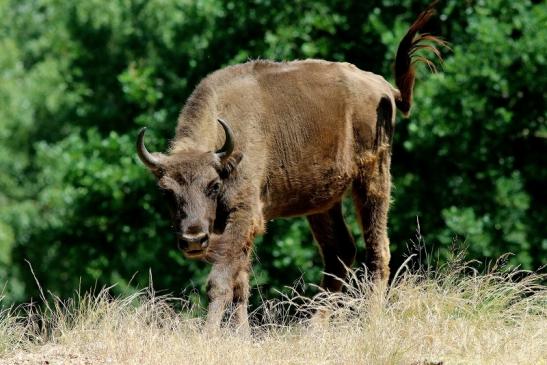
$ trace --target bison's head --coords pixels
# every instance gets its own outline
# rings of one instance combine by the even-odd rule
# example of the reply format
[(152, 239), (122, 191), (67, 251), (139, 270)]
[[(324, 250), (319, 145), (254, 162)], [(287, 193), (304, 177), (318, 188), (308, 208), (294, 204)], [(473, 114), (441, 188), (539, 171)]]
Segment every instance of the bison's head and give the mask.
[(223, 121), (219, 119), (226, 136), (224, 145), (217, 151), (192, 151), (180, 152), (169, 156), (158, 153), (149, 153), (144, 144), (144, 136), (146, 128), (141, 129), (137, 139), (137, 152), (140, 159), (157, 178), (160, 190), (164, 196), (171, 215), (172, 225), (176, 233), (179, 247), (188, 258), (203, 258), (209, 243), (209, 239), (214, 229), (224, 192), (224, 183), (242, 158), (240, 154), (234, 152), (234, 141), (233, 134), (229, 126)]

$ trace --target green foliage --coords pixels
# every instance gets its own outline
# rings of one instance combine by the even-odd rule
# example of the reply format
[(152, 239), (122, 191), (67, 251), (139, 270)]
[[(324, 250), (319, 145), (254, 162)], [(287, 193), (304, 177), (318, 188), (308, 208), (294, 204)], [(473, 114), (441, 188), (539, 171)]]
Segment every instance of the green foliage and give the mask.
[[(497, 1), (470, 7), (466, 25), (457, 30), (459, 42), (453, 44), (453, 52), (444, 64), (444, 72), (419, 85), (415, 96), (416, 105), (412, 119), (404, 126), (409, 129), (402, 142), (403, 151), (396, 151), (396, 160), (401, 158), (405, 166), (396, 163), (395, 176), (407, 173), (410, 166), (419, 178), (405, 180), (396, 192), (395, 215), (402, 210), (418, 211), (430, 241), (439, 240), (442, 245), (448, 245), (455, 234), (466, 240), (472, 255), (477, 258), (496, 257), (506, 252), (516, 253), (513, 261), (527, 268), (540, 267), (545, 261), (546, 255), (540, 244), (545, 235), (545, 191), (546, 171), (540, 160), (545, 152), (545, 137), (541, 131), (545, 129), (544, 88), (547, 78), (540, 70), (546, 63), (543, 50), (547, 37), (547, 31), (543, 25), (547, 16), (546, 8), (525, 3)], [(414, 199), (418, 197), (428, 197), (426, 205)], [(403, 220), (401, 228), (412, 222)]]
[[(255, 0), (251, 2), (208, 0), (99, 0), (72, 2), (53, 0), (20, 1), (2, 0), (0, 4), (0, 241), (0, 282), (7, 282), (4, 292), (10, 301), (23, 301), (38, 293), (25, 259), (30, 261), (42, 286), (61, 295), (68, 295), (75, 289), (119, 283), (113, 290), (124, 291), (147, 284), (151, 272), (155, 287), (178, 294), (185, 288), (203, 289), (208, 268), (205, 264), (182, 259), (168, 226), (167, 213), (155, 189), (153, 179), (135, 158), (134, 135), (142, 124), (151, 128), (150, 148), (163, 151), (174, 132), (176, 118), (185, 100), (200, 79), (221, 66), (257, 58), (290, 59), (312, 57), (348, 62), (390, 78), (396, 45), (410, 23), (429, 1), (376, 2)], [(425, 67), (419, 68), (412, 119), (398, 121), (393, 158), (394, 202), (390, 218), (393, 266), (399, 265), (419, 218), (426, 241), (447, 252), (455, 236), (466, 241), (472, 256), (481, 260), (514, 251), (513, 262), (527, 268), (537, 268), (547, 260), (545, 171), (544, 164), (547, 130), (544, 106), (546, 22), (547, 9), (539, 3), (501, 0), (465, 4), (451, 0), (440, 6), (440, 15), (431, 22), (430, 31), (450, 40), (453, 51), (446, 53), (442, 74), (429, 75)], [(268, 298), (296, 281), (318, 282), (321, 270), (320, 259), (304, 219), (270, 221), (266, 235), (257, 239), (254, 282)], [(351, 230), (358, 239), (359, 231), (349, 204), (344, 204)], [(363, 259), (363, 241), (359, 240), (358, 258)]]

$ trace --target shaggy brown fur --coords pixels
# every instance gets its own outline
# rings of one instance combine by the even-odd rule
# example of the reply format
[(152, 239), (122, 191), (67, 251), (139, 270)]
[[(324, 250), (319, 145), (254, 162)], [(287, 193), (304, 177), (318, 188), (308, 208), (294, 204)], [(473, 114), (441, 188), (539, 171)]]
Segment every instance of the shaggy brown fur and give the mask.
[[(437, 40), (430, 36), (414, 37), (432, 14), (429, 7), (411, 27), (398, 48), (395, 69), (398, 91), (380, 76), (360, 70), (352, 64), (312, 60), (288, 62), (255, 61), (228, 67), (211, 74), (199, 84), (182, 110), (174, 139), (168, 154), (154, 154), (153, 163), (140, 148), (139, 155), (156, 176), (171, 209), (174, 226), (178, 233), (180, 247), (188, 257), (203, 259), (213, 263), (208, 286), (209, 303), (208, 326), (212, 329), (218, 328), (226, 308), (231, 302), (236, 305), (235, 321), (243, 331), (248, 329), (247, 306), (249, 287), (250, 253), (255, 236), (264, 231), (264, 222), (277, 217), (306, 215), (314, 235), (319, 244), (327, 273), (323, 280), (323, 288), (333, 291), (340, 290), (341, 284), (332, 275), (343, 278), (355, 258), (355, 245), (342, 217), (341, 200), (345, 191), (351, 187), (367, 248), (366, 263), (371, 273), (380, 281), (387, 281), (389, 274), (389, 243), (386, 226), (390, 195), (390, 154), (396, 106), (406, 114), (410, 110), (414, 73), (412, 66), (414, 50), (424, 47), (422, 40)], [(216, 118), (225, 119), (233, 131), (235, 146), (233, 153), (219, 154), (213, 152), (225, 143), (225, 132)]]

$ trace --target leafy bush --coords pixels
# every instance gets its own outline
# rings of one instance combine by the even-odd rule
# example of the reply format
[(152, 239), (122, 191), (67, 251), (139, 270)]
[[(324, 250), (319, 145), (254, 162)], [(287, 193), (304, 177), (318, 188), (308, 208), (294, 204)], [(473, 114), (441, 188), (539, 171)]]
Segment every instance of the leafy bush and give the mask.
[[(0, 278), (10, 301), (21, 301), (38, 294), (25, 259), (30, 260), (42, 285), (63, 296), (79, 287), (86, 288), (119, 282), (114, 290), (125, 291), (147, 284), (150, 270), (156, 287), (178, 293), (185, 287), (203, 288), (208, 266), (184, 260), (176, 250), (163, 207), (150, 176), (134, 157), (134, 137), (140, 125), (151, 127), (150, 148), (164, 151), (182, 104), (200, 79), (217, 68), (252, 58), (289, 59), (311, 57), (348, 61), (389, 78), (397, 42), (426, 1), (402, 1), (350, 2), (325, 0), (317, 2), (257, 0), (250, 2), (155, 0), (63, 2), (51, 0), (23, 1), (0, 1), (0, 204)], [(545, 69), (546, 9), (537, 2), (490, 1), (464, 4), (449, 0), (440, 9), (440, 16), (433, 21), (429, 29), (450, 41), (454, 50), (446, 55), (443, 72), (432, 76), (420, 68), (412, 119), (398, 121), (393, 157), (394, 199), (390, 222), (394, 267), (399, 265), (418, 216), (428, 242), (447, 251), (455, 234), (466, 240), (473, 256), (480, 259), (514, 251), (513, 262), (532, 269), (541, 265), (547, 258), (545, 174), (543, 163), (546, 132), (544, 102)], [(271, 221), (266, 236), (257, 239), (254, 281), (267, 296), (304, 276), (307, 282), (319, 281), (320, 261), (304, 219)], [(350, 208), (346, 206), (352, 231), (358, 237), (358, 230)], [(357, 257), (363, 258), (363, 240)]]

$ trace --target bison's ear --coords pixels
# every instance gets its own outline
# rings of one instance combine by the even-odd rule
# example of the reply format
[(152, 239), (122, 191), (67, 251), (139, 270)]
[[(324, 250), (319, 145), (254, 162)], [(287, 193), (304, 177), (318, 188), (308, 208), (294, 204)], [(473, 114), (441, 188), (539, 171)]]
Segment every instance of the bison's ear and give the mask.
[(243, 154), (240, 152), (233, 152), (230, 156), (226, 158), (221, 162), (220, 167), (219, 174), (222, 179), (226, 178), (233, 174), (243, 157)]

